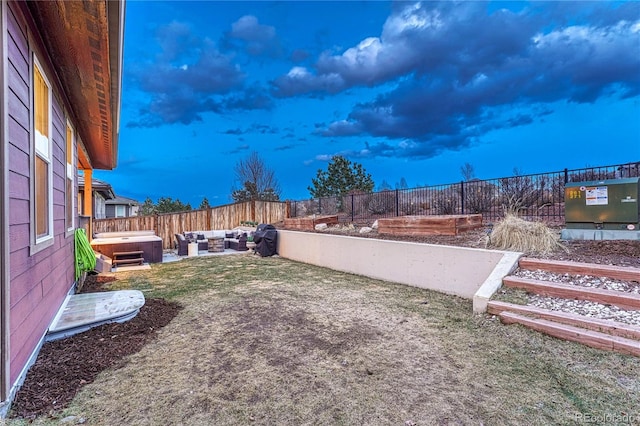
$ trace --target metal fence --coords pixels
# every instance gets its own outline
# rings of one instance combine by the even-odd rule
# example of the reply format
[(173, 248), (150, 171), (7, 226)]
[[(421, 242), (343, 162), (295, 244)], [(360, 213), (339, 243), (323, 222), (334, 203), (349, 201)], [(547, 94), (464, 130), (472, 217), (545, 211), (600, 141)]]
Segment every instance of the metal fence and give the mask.
[(485, 222), (495, 221), (503, 217), (506, 211), (516, 211), (520, 215), (527, 218), (535, 218), (552, 223), (564, 223), (564, 185), (570, 182), (595, 181), (640, 176), (640, 162), (603, 166), (527, 175), (519, 175), (494, 179), (464, 181), (453, 183), (407, 189), (388, 190), (370, 193), (353, 192), (341, 197), (327, 197), (291, 202), (291, 217), (301, 217), (314, 214), (321, 215), (338, 215), (341, 222), (366, 223), (378, 218), (411, 215), (441, 215), (481, 213)]

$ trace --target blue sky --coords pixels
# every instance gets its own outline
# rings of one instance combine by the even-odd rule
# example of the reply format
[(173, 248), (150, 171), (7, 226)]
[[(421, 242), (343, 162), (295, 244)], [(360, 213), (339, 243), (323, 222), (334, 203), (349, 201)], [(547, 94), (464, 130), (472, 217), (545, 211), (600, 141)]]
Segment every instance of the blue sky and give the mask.
[(472, 164), (477, 178), (486, 179), (511, 175), (515, 167), (523, 174), (640, 161), (640, 2), (358, 2), (130, 1), (126, 3), (124, 66), (118, 167), (112, 171), (95, 171), (94, 177), (110, 182), (118, 195), (139, 199), (169, 197), (198, 206), (205, 196), (213, 206), (230, 202), (231, 187), (240, 187), (233, 174), (234, 164), (255, 151), (276, 174), (283, 199), (308, 199), (311, 180), (333, 155), (341, 155), (364, 165), (378, 187), (384, 180), (392, 186), (404, 178), (410, 187), (456, 182), (462, 179), (460, 168), (466, 163)]

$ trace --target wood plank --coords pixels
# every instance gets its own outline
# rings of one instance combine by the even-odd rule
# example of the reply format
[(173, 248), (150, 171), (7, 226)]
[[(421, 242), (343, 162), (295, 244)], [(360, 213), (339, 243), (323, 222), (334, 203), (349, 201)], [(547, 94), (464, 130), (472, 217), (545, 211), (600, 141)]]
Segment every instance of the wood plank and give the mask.
[(558, 311), (553, 311), (532, 306), (520, 305), (498, 301), (489, 301), (487, 308), (487, 312), (494, 315), (498, 315), (506, 311), (524, 315), (528, 315), (561, 323), (580, 327), (621, 337), (631, 339), (640, 340), (640, 328), (632, 325), (616, 321), (596, 318)]
[(139, 251), (135, 251), (117, 252), (113, 252), (113, 256), (115, 257), (120, 256), (139, 255), (143, 254), (144, 252), (141, 250), (137, 250)]
[(640, 268), (605, 265), (590, 263), (584, 263), (564, 261), (547, 260), (523, 257), (518, 261), (521, 268), (530, 270), (539, 269), (557, 273), (563, 273), (587, 275), (602, 277), (607, 277), (615, 279), (624, 280), (640, 281)]
[(609, 335), (590, 330), (583, 329), (569, 325), (561, 324), (543, 319), (536, 319), (509, 312), (502, 312), (499, 317), (504, 324), (520, 324), (534, 330), (565, 340), (577, 342), (594, 348), (618, 352), (636, 356), (640, 356), (640, 342), (616, 336)]
[(545, 296), (591, 301), (606, 304), (612, 304), (622, 308), (635, 310), (640, 309), (640, 295), (631, 293), (593, 288), (535, 280), (512, 276), (503, 277), (503, 284), (508, 287), (515, 288), (519, 288), (529, 292)]
[(328, 225), (336, 225), (339, 223), (337, 215), (327, 215), (325, 216), (308, 217), (294, 218), (284, 218), (284, 224), (285, 228), (292, 229), (305, 230), (310, 231), (315, 230), (315, 225), (319, 224), (324, 223)]
[(128, 264), (137, 263), (141, 265), (144, 263), (144, 258), (140, 257), (142, 258), (132, 258), (118, 259), (114, 259), (112, 260), (112, 264), (116, 265), (123, 264)]
[(413, 236), (436, 235), (447, 235), (454, 236), (466, 231), (482, 227), (482, 215), (478, 214), (470, 215), (443, 215), (421, 216), (406, 216), (390, 218), (384, 218), (378, 219), (378, 233), (383, 234)]

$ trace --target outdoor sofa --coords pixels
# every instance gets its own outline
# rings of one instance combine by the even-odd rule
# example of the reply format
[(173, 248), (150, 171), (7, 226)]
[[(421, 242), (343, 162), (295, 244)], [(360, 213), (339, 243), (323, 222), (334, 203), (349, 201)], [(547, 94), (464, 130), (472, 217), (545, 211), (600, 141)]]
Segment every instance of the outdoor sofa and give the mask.
[(188, 244), (191, 242), (197, 242), (199, 251), (208, 250), (208, 242), (209, 238), (219, 238), (224, 239), (224, 248), (239, 251), (246, 251), (247, 234), (245, 231), (235, 230), (210, 230), (206, 231), (197, 231), (185, 232), (182, 234), (175, 234), (177, 254), (180, 256), (184, 256), (188, 254)]

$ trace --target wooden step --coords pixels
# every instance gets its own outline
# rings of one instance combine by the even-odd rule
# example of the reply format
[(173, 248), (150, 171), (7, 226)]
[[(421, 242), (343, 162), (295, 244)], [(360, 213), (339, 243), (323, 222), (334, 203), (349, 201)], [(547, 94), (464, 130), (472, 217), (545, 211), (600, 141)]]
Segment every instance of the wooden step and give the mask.
[(115, 259), (111, 262), (115, 265), (126, 264), (137, 264), (142, 265), (144, 262), (144, 258), (140, 257), (142, 258), (133, 258), (119, 259)]
[(588, 263), (548, 260), (522, 257), (519, 261), (519, 267), (523, 269), (534, 270), (539, 269), (562, 274), (566, 273), (574, 275), (586, 275), (611, 278), (621, 280), (640, 281), (640, 268), (615, 266), (611, 265), (604, 265)]
[(503, 312), (507, 311), (518, 314), (531, 316), (591, 330), (640, 341), (640, 327), (616, 321), (596, 318), (558, 311), (553, 311), (541, 308), (498, 301), (490, 301), (487, 308), (487, 312), (494, 315), (499, 315)]
[(549, 320), (532, 318), (514, 313), (505, 311), (500, 313), (499, 317), (504, 324), (520, 324), (534, 330), (565, 340), (577, 342), (594, 348), (618, 352), (636, 356), (640, 356), (640, 342), (616, 336), (612, 336), (595, 331), (583, 329), (569, 325), (557, 323)]
[(503, 278), (503, 284), (508, 287), (522, 289), (528, 292), (546, 296), (570, 299), (584, 300), (606, 304), (611, 304), (626, 309), (636, 310), (640, 309), (640, 294), (628, 293), (613, 290), (609, 290), (556, 283), (545, 281), (529, 279), (513, 276), (508, 276)]
[(120, 252), (113, 252), (113, 257), (127, 256), (136, 255), (142, 255), (144, 252), (140, 250), (136, 251), (132, 251)]

